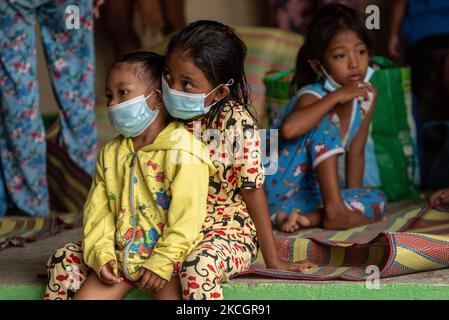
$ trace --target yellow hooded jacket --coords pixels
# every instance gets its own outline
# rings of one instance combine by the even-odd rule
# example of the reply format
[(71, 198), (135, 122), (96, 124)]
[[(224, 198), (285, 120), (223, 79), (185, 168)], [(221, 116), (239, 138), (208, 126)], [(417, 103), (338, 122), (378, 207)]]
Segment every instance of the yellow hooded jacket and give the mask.
[(209, 176), (215, 173), (215, 168), (211, 162), (207, 148), (178, 122), (172, 122), (158, 135), (153, 143), (135, 152), (131, 138), (125, 138), (120, 135), (106, 145), (100, 152), (96, 167), (96, 174), (84, 210), (84, 235), (82, 244), (85, 263), (100, 276), (100, 268), (112, 259), (118, 261), (118, 266), (128, 279), (134, 281), (139, 279), (139, 269), (143, 267), (170, 281), (175, 263), (181, 262), (203, 237), (200, 232), (206, 213)]

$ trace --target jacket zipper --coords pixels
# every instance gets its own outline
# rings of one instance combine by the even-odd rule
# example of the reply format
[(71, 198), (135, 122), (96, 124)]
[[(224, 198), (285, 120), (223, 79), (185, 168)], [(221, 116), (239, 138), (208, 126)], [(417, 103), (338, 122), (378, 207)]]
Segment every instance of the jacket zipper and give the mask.
[(137, 226), (136, 225), (136, 220), (134, 204), (134, 183), (133, 183), (135, 172), (135, 161), (137, 156), (137, 152), (134, 152), (132, 158), (130, 166), (131, 167), (130, 190), (130, 201), (131, 211), (134, 223), (133, 224), (133, 232), (131, 240), (129, 242), (125, 248), (124, 257), (124, 273), (126, 277), (130, 280), (132, 280), (132, 276), (129, 274), (128, 269), (128, 261), (129, 251), (131, 246), (135, 239), (136, 235)]

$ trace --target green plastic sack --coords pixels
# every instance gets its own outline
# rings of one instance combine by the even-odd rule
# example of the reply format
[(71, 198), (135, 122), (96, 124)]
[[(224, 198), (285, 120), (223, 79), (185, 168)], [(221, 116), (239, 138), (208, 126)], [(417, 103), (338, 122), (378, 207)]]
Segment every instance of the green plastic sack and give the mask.
[[(365, 165), (364, 186), (380, 188), (386, 193), (389, 201), (417, 198), (419, 194), (419, 171), (416, 144), (416, 128), (412, 113), (411, 86), (411, 76), (409, 68), (400, 68), (390, 61), (382, 57), (373, 57), (371, 61), (376, 70), (370, 81), (376, 88), (378, 92), (378, 98), (370, 129), (370, 133), (365, 150)], [(289, 87), (294, 71), (290, 70), (281, 71), (268, 73), (264, 79), (266, 90), (266, 108), (270, 126), (289, 99)], [(344, 178), (344, 167), (339, 175)]]
[(381, 57), (372, 57), (371, 62), (376, 71), (370, 81), (377, 89), (378, 97), (376, 106), (371, 125), (371, 135), (374, 145), (374, 150), (379, 170), (382, 190), (386, 193), (390, 201), (419, 197), (419, 183), (420, 185), (416, 133), (416, 126), (412, 111), (411, 80), (411, 71), (409, 67), (398, 67), (388, 59)]
[(289, 100), (289, 86), (294, 74), (294, 70), (289, 70), (277, 71), (269, 71), (263, 79), (265, 86), (266, 92), (265, 90), (266, 117), (267, 117), (269, 126), (271, 126), (272, 122), (278, 115), (282, 108)]

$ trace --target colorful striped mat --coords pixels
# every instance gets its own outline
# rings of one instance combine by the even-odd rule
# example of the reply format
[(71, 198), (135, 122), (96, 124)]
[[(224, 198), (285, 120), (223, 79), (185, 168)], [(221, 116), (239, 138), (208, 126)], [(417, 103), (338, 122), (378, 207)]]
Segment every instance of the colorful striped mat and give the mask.
[(314, 229), (304, 230), (288, 236), (282, 233), (276, 233), (276, 245), (281, 258), (287, 261), (295, 261), (308, 260), (319, 266), (306, 273), (299, 273), (266, 269), (261, 253), (249, 270), (238, 275), (260, 275), (274, 278), (308, 280), (344, 280), (361, 281), (367, 279), (373, 272), (370, 266), (378, 266), (381, 278), (383, 278), (439, 269), (449, 267), (449, 208), (434, 208), (424, 207), (404, 211), (391, 215), (384, 221), (374, 224), (344, 231), (328, 231), (321, 229)]

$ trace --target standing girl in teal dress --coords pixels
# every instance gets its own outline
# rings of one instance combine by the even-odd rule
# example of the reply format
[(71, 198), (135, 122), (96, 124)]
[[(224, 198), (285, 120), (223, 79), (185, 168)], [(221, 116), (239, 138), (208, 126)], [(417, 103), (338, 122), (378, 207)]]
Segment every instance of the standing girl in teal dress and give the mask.
[[(367, 224), (382, 217), (387, 199), (382, 191), (362, 188), (365, 161), (364, 152), (377, 94), (375, 90), (368, 82), (374, 70), (369, 67), (368, 62), (371, 45), (363, 25), (359, 20), (355, 11), (343, 5), (331, 4), (324, 7), (313, 20), (305, 37), (305, 41), (298, 54), (295, 76), (292, 82), (292, 89), (299, 89), (282, 111), (279, 117), (274, 123), (274, 128), (280, 130), (281, 137), (278, 149), (278, 169), (274, 175), (267, 176), (265, 184), (272, 221), (280, 226), (282, 231), (292, 232), (301, 227), (312, 227), (321, 226), (327, 229), (346, 229)], [(340, 189), (339, 183), (337, 158), (344, 154), (346, 163), (346, 189)]]

